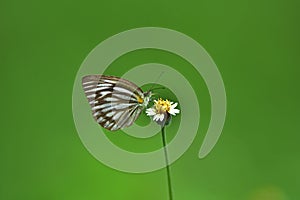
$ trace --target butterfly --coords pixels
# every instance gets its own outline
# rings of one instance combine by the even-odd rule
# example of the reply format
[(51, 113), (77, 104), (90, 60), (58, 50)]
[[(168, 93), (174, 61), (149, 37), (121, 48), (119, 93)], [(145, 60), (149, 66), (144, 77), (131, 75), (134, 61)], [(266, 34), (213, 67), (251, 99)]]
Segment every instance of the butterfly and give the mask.
[(82, 78), (82, 86), (84, 90), (86, 96), (91, 107), (92, 114), (97, 123), (106, 129), (111, 131), (115, 131), (132, 125), (139, 116), (144, 108), (146, 108), (149, 102), (152, 95), (151, 91), (144, 92), (135, 84), (125, 79), (113, 76), (99, 75), (87, 75)]

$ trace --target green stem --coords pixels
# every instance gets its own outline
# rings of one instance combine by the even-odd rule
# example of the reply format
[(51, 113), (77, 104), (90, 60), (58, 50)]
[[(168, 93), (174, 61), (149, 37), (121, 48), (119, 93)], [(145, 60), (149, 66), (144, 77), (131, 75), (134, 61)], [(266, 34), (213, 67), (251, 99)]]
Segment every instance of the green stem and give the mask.
[(172, 200), (173, 200), (172, 190), (171, 181), (170, 171), (169, 164), (168, 154), (166, 146), (166, 138), (165, 127), (163, 126), (161, 131), (162, 133), (162, 140), (164, 149), (165, 159), (166, 165), (167, 175), (168, 187), (169, 199)]

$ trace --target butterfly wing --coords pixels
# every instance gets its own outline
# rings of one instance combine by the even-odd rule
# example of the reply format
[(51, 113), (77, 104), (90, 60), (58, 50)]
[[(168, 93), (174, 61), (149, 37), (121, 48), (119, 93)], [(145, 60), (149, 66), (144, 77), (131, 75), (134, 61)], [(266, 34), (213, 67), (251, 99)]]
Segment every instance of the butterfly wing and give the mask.
[(142, 90), (137, 86), (133, 83), (127, 80), (120, 78), (112, 76), (98, 75), (88, 75), (82, 78), (82, 85), (92, 110), (93, 117), (101, 126), (109, 130), (114, 131), (132, 125), (141, 113), (143, 106), (141, 106), (143, 102), (144, 95)]

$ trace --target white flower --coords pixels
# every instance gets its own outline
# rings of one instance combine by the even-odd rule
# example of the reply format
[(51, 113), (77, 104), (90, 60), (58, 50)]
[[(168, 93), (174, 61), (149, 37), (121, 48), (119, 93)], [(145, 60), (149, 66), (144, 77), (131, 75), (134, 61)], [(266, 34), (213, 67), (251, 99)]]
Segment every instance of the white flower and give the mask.
[(155, 102), (153, 107), (147, 109), (146, 112), (147, 116), (153, 117), (153, 120), (157, 122), (165, 122), (170, 115), (170, 114), (174, 116), (180, 112), (180, 110), (175, 108), (178, 104), (179, 103), (175, 103), (168, 101), (170, 100), (162, 100), (161, 98), (158, 100), (154, 100), (154, 102)]

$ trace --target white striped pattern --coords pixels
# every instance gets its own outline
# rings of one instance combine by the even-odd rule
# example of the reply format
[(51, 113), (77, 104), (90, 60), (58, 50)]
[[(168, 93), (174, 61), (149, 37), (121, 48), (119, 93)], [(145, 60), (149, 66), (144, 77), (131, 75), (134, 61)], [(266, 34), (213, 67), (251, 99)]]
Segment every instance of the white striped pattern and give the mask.
[(113, 90), (116, 91), (120, 92), (125, 93), (131, 96), (132, 94), (133, 96), (133, 92), (128, 90), (124, 88), (122, 88), (118, 86), (116, 87), (114, 87)]
[(93, 116), (97, 122), (103, 127), (109, 130), (115, 131), (128, 126), (132, 125), (137, 118), (140, 114), (143, 108), (139, 103), (138, 99), (144, 99), (144, 94), (140, 88), (133, 83), (123, 79), (116, 77), (100, 75), (89, 75), (82, 78), (82, 85), (92, 110)]
[(122, 99), (128, 101), (135, 101), (136, 103), (137, 99), (136, 99), (131, 96), (122, 95), (122, 94), (113, 93), (113, 97), (118, 97), (116, 98)]

